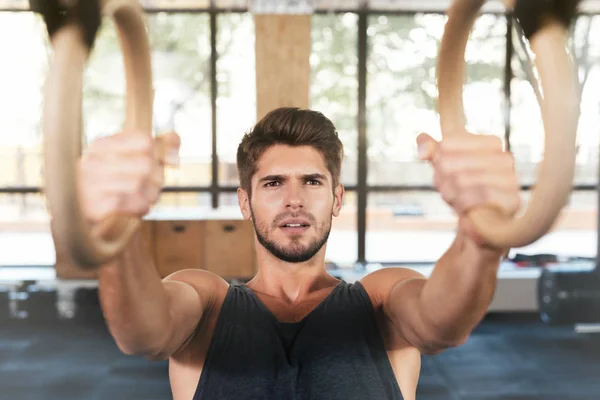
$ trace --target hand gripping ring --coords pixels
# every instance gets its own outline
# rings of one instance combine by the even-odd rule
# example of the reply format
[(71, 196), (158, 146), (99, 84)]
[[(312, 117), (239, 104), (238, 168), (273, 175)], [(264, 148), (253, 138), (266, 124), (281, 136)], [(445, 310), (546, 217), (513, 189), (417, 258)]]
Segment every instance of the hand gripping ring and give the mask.
[[(483, 207), (472, 209), (468, 215), (478, 232), (489, 245), (499, 248), (521, 247), (533, 243), (549, 231), (566, 203), (572, 188), (576, 151), (576, 137), (579, 114), (580, 94), (575, 66), (566, 51), (567, 29), (575, 13), (578, 1), (566, 0), (517, 0), (516, 5), (514, 0), (507, 5), (514, 10), (514, 15), (524, 28), (536, 57), (536, 66), (539, 72), (543, 94), (541, 108), (546, 139), (544, 159), (539, 166), (537, 181), (526, 209), (522, 215), (515, 218), (509, 218), (495, 209)], [(464, 56), (469, 35), (479, 12), (486, 0), (454, 0), (448, 11), (448, 18), (441, 44), (437, 68), (439, 97), (438, 104), (442, 134), (443, 138), (466, 134), (462, 96), (465, 67)]]
[(152, 117), (153, 95), (150, 47), (146, 30), (143, 11), (136, 0), (80, 0), (63, 8), (57, 0), (31, 0), (31, 8), (41, 13), (45, 19), (54, 52), (46, 82), (43, 119), (45, 170), (45, 190), (50, 214), (53, 220), (55, 240), (62, 240), (73, 261), (82, 269), (91, 269), (106, 263), (121, 253), (141, 223), (139, 218), (112, 217), (93, 227), (83, 216), (80, 204), (76, 176), (76, 164), (81, 154), (83, 75), (102, 16), (112, 18), (117, 28), (124, 62), (126, 83), (126, 98), (125, 131), (135, 130), (152, 134)]

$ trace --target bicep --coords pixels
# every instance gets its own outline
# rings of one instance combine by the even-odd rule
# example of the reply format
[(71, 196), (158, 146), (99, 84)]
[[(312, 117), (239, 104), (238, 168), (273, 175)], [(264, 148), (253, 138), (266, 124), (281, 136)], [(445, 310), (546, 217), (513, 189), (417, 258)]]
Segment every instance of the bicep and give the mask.
[(384, 311), (396, 330), (402, 335), (402, 337), (412, 345), (424, 351), (428, 341), (427, 334), (427, 327), (423, 316), (420, 299), (422, 291), (426, 281), (426, 278), (415, 277), (395, 284), (391, 289), (384, 305)]
[(426, 277), (417, 271), (405, 268), (390, 268), (380, 270), (363, 279), (363, 284), (369, 293), (375, 307), (382, 311), (391, 328), (399, 333), (409, 343), (420, 350), (426, 352), (425, 346), (428, 341), (426, 324), (422, 314), (420, 299), (423, 288), (426, 282)]
[(163, 287), (167, 296), (169, 313), (169, 334), (162, 347), (160, 358), (167, 358), (180, 349), (191, 339), (202, 319), (205, 312), (214, 301), (217, 285), (213, 282), (214, 278), (204, 271), (190, 270), (184, 270), (171, 275), (163, 280)]
[(163, 284), (169, 304), (169, 319), (171, 327), (170, 332), (170, 336), (165, 344), (163, 352), (169, 355), (171, 355), (185, 344), (192, 335), (197, 327), (202, 317), (205, 307), (199, 294), (194, 287), (186, 283), (177, 281), (165, 281)]

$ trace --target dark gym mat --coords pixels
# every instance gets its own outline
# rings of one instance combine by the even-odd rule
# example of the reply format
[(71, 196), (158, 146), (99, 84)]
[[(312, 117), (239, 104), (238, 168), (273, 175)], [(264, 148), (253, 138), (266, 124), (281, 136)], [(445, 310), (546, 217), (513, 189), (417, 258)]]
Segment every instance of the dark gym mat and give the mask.
[[(578, 335), (569, 327), (548, 327), (538, 321), (535, 315), (506, 317), (490, 316), (481, 324), (464, 345), (435, 356), (424, 356), (417, 396), (417, 400), (600, 400), (600, 335)], [(112, 340), (102, 320), (94, 318), (77, 323), (62, 321), (40, 323), (33, 320), (4, 322), (0, 327), (0, 399), (15, 400), (100, 400), (171, 399), (166, 362), (151, 362), (142, 358), (122, 355)]]

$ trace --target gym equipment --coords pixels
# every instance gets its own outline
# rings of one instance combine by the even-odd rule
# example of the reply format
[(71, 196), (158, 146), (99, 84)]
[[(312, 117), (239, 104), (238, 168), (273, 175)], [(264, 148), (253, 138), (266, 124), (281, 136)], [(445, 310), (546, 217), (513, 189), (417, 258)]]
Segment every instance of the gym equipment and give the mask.
[(82, 89), (83, 72), (93, 46), (97, 31), (104, 16), (113, 19), (117, 28), (124, 60), (126, 83), (126, 97), (125, 130), (136, 130), (152, 134), (152, 118), (153, 96), (151, 58), (143, 11), (137, 0), (76, 0), (68, 3), (57, 0), (30, 0), (31, 9), (41, 14), (45, 21), (54, 52), (46, 82), (43, 122), (45, 169), (45, 191), (55, 230), (54, 240), (64, 241), (72, 258), (80, 268), (91, 269), (105, 263), (120, 253), (140, 224), (140, 219), (110, 218), (93, 228), (82, 216), (77, 188), (75, 163), (81, 153)]
[(548, 266), (544, 268), (538, 281), (537, 296), (541, 319), (546, 323), (553, 325), (565, 324), (594, 323), (600, 322), (600, 275), (591, 265), (563, 264), (565, 265)]
[[(533, 243), (549, 231), (567, 201), (572, 188), (576, 151), (576, 136), (579, 113), (580, 96), (576, 70), (565, 46), (569, 27), (580, 1), (574, 0), (512, 0), (505, 2), (521, 25), (534, 53), (543, 91), (543, 97), (541, 107), (546, 137), (544, 159), (539, 167), (538, 179), (527, 208), (522, 216), (510, 220), (495, 209), (477, 208), (472, 210), (469, 215), (480, 234), (496, 248), (521, 247)], [(437, 69), (439, 94), (438, 107), (443, 137), (466, 135), (462, 91), (465, 69), (464, 56), (469, 35), (479, 12), (486, 0), (454, 0), (448, 11), (448, 19), (442, 39)]]

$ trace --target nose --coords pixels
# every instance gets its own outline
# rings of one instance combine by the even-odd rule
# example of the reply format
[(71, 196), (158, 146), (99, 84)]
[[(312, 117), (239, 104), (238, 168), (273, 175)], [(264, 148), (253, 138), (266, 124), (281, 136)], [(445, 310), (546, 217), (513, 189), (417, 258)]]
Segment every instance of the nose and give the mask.
[(292, 209), (292, 210), (302, 208), (304, 207), (304, 200), (302, 192), (301, 187), (295, 184), (289, 184), (287, 190), (286, 207)]

